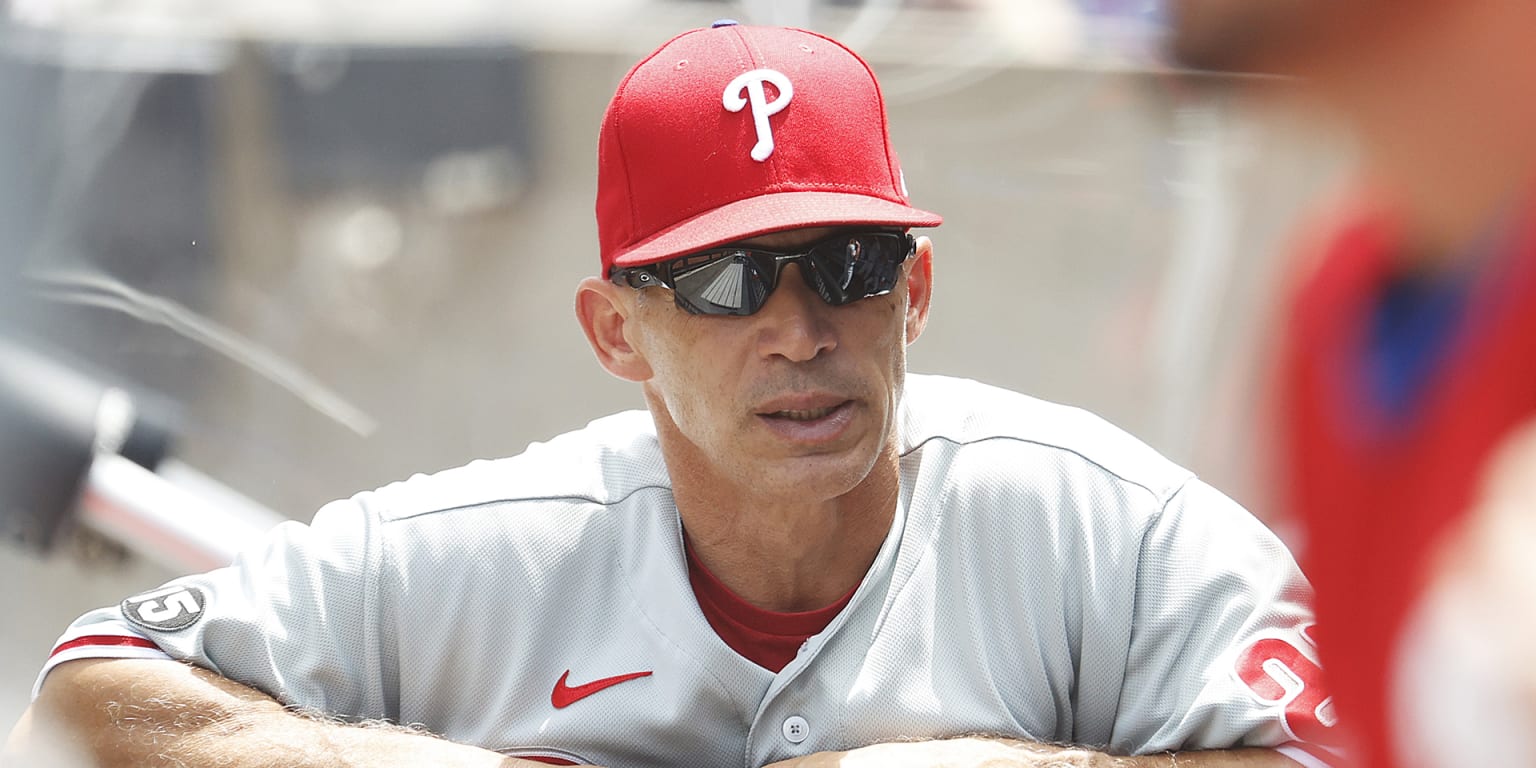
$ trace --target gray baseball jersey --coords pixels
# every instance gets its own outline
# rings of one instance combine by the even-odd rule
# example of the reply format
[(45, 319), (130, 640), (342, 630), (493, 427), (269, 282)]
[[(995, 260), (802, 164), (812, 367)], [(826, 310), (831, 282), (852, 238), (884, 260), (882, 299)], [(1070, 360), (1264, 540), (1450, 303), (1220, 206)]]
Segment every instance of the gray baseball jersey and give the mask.
[(325, 506), (309, 525), (286, 522), (224, 569), (188, 577), (80, 618), (61, 639), (46, 667), (80, 657), (137, 656), (187, 660), (296, 704), (352, 717), (418, 723), (446, 737), (514, 755), (613, 766), (756, 766), (802, 754), (897, 740), (983, 734), (1096, 746), (1123, 753), (1272, 745), (1305, 766), (1329, 766), (1332, 753), (1318, 744), (1333, 720), (1305, 630), (1311, 620), (1309, 587), (1283, 544), (1243, 509), (1145, 445), (1088, 413), (963, 380), (911, 375), (900, 409), (901, 493), (894, 523), (866, 577), (844, 610), (777, 674), (735, 654), (711, 629), (690, 588), (679, 519), (652, 423), (644, 411), (617, 414), (508, 458), (417, 477)]

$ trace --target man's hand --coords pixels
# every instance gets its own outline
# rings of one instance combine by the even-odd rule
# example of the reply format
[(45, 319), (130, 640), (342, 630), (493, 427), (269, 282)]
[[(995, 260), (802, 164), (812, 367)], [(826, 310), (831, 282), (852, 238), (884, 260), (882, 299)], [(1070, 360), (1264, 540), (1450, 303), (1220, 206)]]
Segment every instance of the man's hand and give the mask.
[(948, 740), (884, 743), (842, 752), (824, 752), (775, 763), (763, 768), (1244, 768), (1295, 768), (1295, 763), (1276, 752), (1266, 749), (1246, 749), (1169, 753), (1141, 756), (1114, 756), (1078, 747), (1059, 746), (1005, 739), (969, 737)]
[(1477, 497), (1460, 526), (1445, 534), (1438, 557), (1429, 565), (1427, 586), (1407, 624), (1395, 657), (1393, 714), (1397, 722), (1398, 752), (1414, 755), (1419, 766), (1536, 765), (1536, 665), (1529, 650), (1536, 645), (1536, 616), (1528, 609), (1536, 600), (1536, 461), (1536, 420), (1530, 420), (1505, 439), (1486, 466)]

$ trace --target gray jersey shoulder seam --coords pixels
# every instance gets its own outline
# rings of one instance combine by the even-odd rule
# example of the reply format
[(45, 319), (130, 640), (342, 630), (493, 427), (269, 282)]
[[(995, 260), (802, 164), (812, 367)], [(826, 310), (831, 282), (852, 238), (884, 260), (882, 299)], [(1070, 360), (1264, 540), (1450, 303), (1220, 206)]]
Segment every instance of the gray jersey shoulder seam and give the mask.
[(428, 515), (439, 514), (472, 509), (499, 504), (510, 503), (561, 501), (582, 501), (607, 507), (622, 504), (637, 493), (646, 490), (672, 490), (669, 486), (651, 484), (636, 487), (617, 499), (605, 501), (584, 494), (567, 494), (543, 496), (507, 497), (492, 499), (453, 506), (428, 509), (383, 519), (384, 524), (405, 521)]
[(1124, 476), (1092, 458), (1077, 450), (1057, 444), (1010, 435), (993, 435), (967, 440), (963, 440), (942, 435), (931, 435), (901, 454), (902, 458), (914, 453), (928, 443), (937, 440), (960, 446), (964, 446), (996, 440), (1003, 440), (1029, 444), (1072, 454), (1121, 482), (1144, 489), (1156, 500), (1160, 510), (1196, 475), (1162, 456), (1172, 466), (1178, 467), (1186, 474), (1171, 490), (1165, 497), (1161, 495), (1149, 485)]

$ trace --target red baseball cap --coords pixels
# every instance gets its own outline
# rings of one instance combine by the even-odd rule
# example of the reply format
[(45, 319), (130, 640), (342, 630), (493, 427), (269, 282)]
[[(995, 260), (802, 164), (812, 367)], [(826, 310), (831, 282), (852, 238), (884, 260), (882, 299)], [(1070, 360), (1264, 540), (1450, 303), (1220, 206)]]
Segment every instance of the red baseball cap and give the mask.
[(943, 222), (939, 215), (910, 206), (896, 155), (890, 143), (882, 96), (869, 65), (840, 43), (808, 31), (717, 22), (713, 27), (681, 33), (633, 67), (620, 84), (605, 114), (599, 140), (597, 215), (603, 275), (613, 267), (641, 265), (767, 233), (803, 227), (861, 224), (927, 228)]

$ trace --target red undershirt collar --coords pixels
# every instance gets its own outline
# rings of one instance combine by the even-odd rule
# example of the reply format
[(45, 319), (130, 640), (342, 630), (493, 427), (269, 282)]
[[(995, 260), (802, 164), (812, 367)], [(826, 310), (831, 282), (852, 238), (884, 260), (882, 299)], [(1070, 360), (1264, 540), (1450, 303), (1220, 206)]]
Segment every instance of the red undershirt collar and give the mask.
[(684, 535), (690, 583), (697, 601), (710, 625), (727, 645), (743, 657), (775, 673), (779, 672), (794, 658), (805, 641), (823, 630), (851, 600), (857, 585), (837, 601), (823, 608), (800, 612), (778, 612), (760, 608), (739, 597), (710, 572), (696, 556)]

